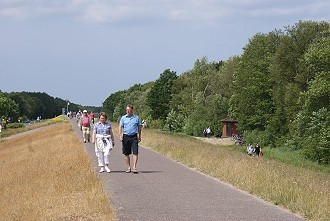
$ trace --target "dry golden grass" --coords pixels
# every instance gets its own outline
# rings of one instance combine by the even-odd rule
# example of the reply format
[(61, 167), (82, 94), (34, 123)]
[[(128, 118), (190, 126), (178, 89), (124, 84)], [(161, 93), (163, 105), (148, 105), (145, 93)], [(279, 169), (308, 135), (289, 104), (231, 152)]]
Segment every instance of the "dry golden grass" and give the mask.
[(93, 172), (91, 168), (91, 163), (76, 135), (73, 131), (70, 124), (59, 124), (21, 137), (8, 139), (0, 143), (0, 205), (0, 220), (114, 220), (113, 215), (108, 202), (102, 189), (102, 185)]
[(28, 131), (38, 128), (54, 124), (59, 123), (67, 123), (70, 121), (63, 119), (66, 117), (63, 115), (61, 115), (54, 118), (43, 121), (39, 123), (31, 124), (30, 126), (26, 126), (19, 128), (15, 128), (4, 130), (0, 133), (0, 138), (4, 138), (12, 135), (17, 134)]
[(330, 220), (330, 174), (313, 171), (262, 158), (251, 158), (244, 154), (229, 150), (224, 147), (213, 145), (191, 137), (172, 134), (161, 133), (161, 132), (147, 129), (142, 131), (142, 140), (141, 145), (155, 150), (188, 166), (216, 178), (229, 183), (238, 188), (260, 197), (268, 201), (304, 216), (311, 220), (320, 221)]

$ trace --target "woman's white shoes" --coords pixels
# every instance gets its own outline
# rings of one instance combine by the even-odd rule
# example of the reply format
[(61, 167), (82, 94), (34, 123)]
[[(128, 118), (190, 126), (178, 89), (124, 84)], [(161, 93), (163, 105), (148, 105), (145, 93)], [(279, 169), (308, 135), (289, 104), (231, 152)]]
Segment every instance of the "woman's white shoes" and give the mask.
[(105, 165), (105, 169), (107, 173), (110, 173), (112, 171), (106, 166)]
[(101, 167), (99, 171), (99, 173), (102, 173), (106, 171), (108, 173), (112, 172), (111, 171), (108, 167), (109, 166), (104, 166), (106, 167)]

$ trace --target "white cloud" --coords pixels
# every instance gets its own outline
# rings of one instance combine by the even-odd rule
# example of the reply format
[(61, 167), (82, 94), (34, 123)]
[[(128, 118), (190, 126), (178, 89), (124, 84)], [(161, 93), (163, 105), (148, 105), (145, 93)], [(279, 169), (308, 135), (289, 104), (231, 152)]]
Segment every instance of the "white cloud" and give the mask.
[(48, 16), (51, 16), (60, 14), (63, 10), (63, 8), (61, 4), (45, 3), (41, 1), (4, 1), (2, 0), (0, 3), (0, 17), (4, 17), (13, 19), (18, 20), (27, 20), (33, 18), (44, 18)]
[(289, 7), (288, 5), (284, 5), (272, 7), (267, 7), (256, 9), (251, 10), (249, 14), (253, 17), (263, 17), (284, 16), (298, 16), (300, 15), (305, 17), (313, 15), (317, 16), (326, 15), (329, 19), (329, 14), (330, 2), (318, 1), (313, 1), (315, 2), (311, 2), (308, 4), (297, 4), (299, 5)]
[(255, 17), (269, 17), (278, 16), (293, 15), (297, 14), (299, 11), (299, 9), (295, 8), (268, 8), (266, 9), (261, 9), (251, 10), (249, 14), (250, 16)]
[(90, 22), (97, 23), (105, 23), (120, 22), (120, 21), (132, 19), (133, 20), (140, 17), (147, 16), (148, 16), (148, 9), (142, 5), (136, 4), (114, 4), (98, 3), (94, 3), (96, 4), (91, 4), (86, 7), (80, 16), (83, 20)]
[(0, 0), (0, 4), (11, 4), (17, 2), (17, 0)]
[(127, 21), (134, 21), (138, 19), (150, 19), (180, 21), (195, 23), (214, 23), (236, 19), (243, 19), (249, 17), (260, 18), (272, 16), (289, 16), (302, 15), (300, 16), (319, 15), (329, 18), (330, 1), (324, 0), (312, 1), (296, 0), (288, 2), (283, 0), (221, 0), (137, 0), (70, 0), (62, 1), (40, 0), (0, 0), (0, 17), (4, 17), (14, 19), (45, 18), (49, 16), (53, 17), (58, 15), (60, 17), (64, 14), (73, 19), (78, 19), (85, 22), (96, 23), (109, 23)]
[(0, 10), (0, 17), (4, 17), (13, 19), (20, 20), (24, 19), (28, 17), (28, 15), (25, 9), (26, 8), (20, 8), (8, 7), (10, 8), (5, 8)]
[(168, 19), (175, 20), (191, 22), (198, 23), (211, 23), (226, 20), (233, 15), (233, 13), (237, 9), (232, 9), (228, 7), (228, 6), (224, 4), (220, 4), (216, 1), (194, 1), (190, 4), (186, 4), (176, 8), (172, 8), (167, 12), (168, 16)]

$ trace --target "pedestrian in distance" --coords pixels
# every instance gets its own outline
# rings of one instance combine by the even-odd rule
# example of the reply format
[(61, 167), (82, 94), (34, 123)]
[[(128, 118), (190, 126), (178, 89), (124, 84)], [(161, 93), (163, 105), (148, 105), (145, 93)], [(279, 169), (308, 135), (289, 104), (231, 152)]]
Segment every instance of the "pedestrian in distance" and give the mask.
[(6, 130), (7, 128), (6, 127), (7, 123), (6, 122), (5, 117), (2, 117), (1, 121), (2, 129)]
[(258, 143), (255, 145), (255, 153), (258, 157), (261, 156), (262, 158), (263, 154), (260, 146)]
[(99, 122), (94, 125), (92, 139), (92, 143), (95, 144), (95, 153), (98, 161), (98, 165), (100, 168), (99, 172), (101, 173), (105, 171), (109, 173), (112, 171), (109, 168), (110, 152), (111, 150), (115, 145), (114, 137), (111, 124), (107, 120), (107, 116), (104, 112), (100, 112)]
[(86, 109), (85, 111), (84, 109), (82, 117), (80, 119), (80, 126), (83, 133), (83, 140), (85, 144), (87, 140), (89, 143), (90, 141), (90, 132), (91, 120), (89, 116), (88, 117), (88, 113)]
[(147, 128), (147, 121), (146, 120), (142, 120), (142, 128), (145, 129)]
[(209, 126), (206, 130), (207, 136), (209, 139), (211, 135), (211, 130)]
[(80, 127), (79, 123), (80, 125), (80, 118), (82, 115), (81, 110), (79, 110), (76, 115), (78, 126)]
[(94, 125), (95, 121), (94, 123), (95, 118), (95, 115), (92, 111), (89, 115), (92, 122)]
[(204, 127), (203, 132), (204, 137), (207, 137), (206, 127), (205, 129)]
[(133, 106), (131, 105), (127, 105), (126, 108), (126, 115), (122, 116), (119, 123), (119, 137), (122, 143), (122, 151), (124, 155), (127, 166), (126, 174), (131, 172), (130, 156), (133, 152), (133, 167), (132, 169), (133, 173), (138, 173), (137, 167), (138, 155), (138, 144), (141, 140), (141, 132), (142, 124), (138, 116), (133, 113)]
[(250, 143), (247, 147), (247, 154), (250, 156), (254, 156), (254, 149), (252, 145)]

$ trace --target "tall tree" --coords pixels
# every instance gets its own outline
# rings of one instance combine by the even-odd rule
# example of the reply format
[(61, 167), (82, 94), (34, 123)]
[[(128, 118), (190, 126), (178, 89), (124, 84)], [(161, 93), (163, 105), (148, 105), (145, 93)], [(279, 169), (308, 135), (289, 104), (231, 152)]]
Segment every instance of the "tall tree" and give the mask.
[(272, 39), (266, 35), (262, 34), (257, 34), (250, 40), (248, 45), (244, 49), (244, 54), (242, 55), (240, 64), (238, 70), (235, 75), (233, 85), (234, 94), (231, 98), (231, 108), (232, 112), (231, 115), (239, 121), (239, 126), (242, 131), (247, 130), (252, 130), (256, 129), (260, 130), (264, 130), (268, 120), (269, 120), (273, 112), (273, 103), (271, 95), (271, 90), (272, 86), (269, 81), (269, 68), (271, 56), (275, 49)]
[(209, 80), (207, 91), (208, 89), (206, 96), (209, 94), (210, 95), (218, 94), (224, 97), (229, 99), (233, 93), (232, 88), (232, 84), (234, 77), (234, 76), (237, 71), (239, 65), (240, 59), (240, 57), (236, 56), (231, 58), (224, 62), (221, 62), (221, 66), (217, 69), (212, 68), (214, 65), (212, 61), (210, 64), (211, 68), (209, 70), (208, 75), (208, 82)]
[(300, 99), (302, 110), (300, 110), (293, 121), (292, 138), (287, 143), (288, 146), (298, 149), (303, 149), (305, 156), (320, 163), (329, 164), (330, 160), (330, 98), (330, 27), (328, 30), (321, 33), (310, 46), (304, 56), (305, 65), (307, 68), (306, 72), (310, 76), (315, 76), (315, 78), (309, 82), (308, 91), (301, 93)]
[(11, 99), (4, 94), (5, 93), (0, 92), (0, 117), (12, 117), (16, 118), (17, 117), (19, 112), (18, 107), (18, 105)]
[(194, 104), (194, 98), (192, 90), (192, 83), (191, 72), (185, 72), (180, 75), (174, 82), (173, 90), (172, 99), (170, 103), (170, 109), (186, 114), (190, 114), (193, 108)]
[(148, 105), (151, 109), (151, 117), (154, 119), (160, 119), (165, 120), (167, 115), (170, 111), (170, 109), (169, 105), (172, 98), (172, 90), (174, 83), (174, 82), (177, 78), (176, 72), (170, 71), (170, 69), (166, 69), (155, 82), (155, 83), (152, 87), (147, 96), (147, 103)]
[(274, 54), (270, 70), (271, 76), (271, 81), (274, 88), (272, 93), (275, 106), (275, 112), (278, 117), (281, 118), (282, 125), (286, 127), (291, 122), (292, 122), (296, 115), (302, 108), (299, 102), (300, 93), (306, 91), (308, 88), (309, 83), (315, 76), (315, 72), (308, 71), (304, 58), (304, 55), (307, 51), (309, 47), (321, 33), (329, 28), (329, 23), (324, 22), (300, 21), (294, 25), (286, 27), (285, 31), (278, 31), (280, 37), (277, 49)]
[[(117, 105), (119, 104), (122, 99), (124, 99), (124, 95), (126, 94), (126, 91), (122, 90), (123, 91), (118, 91), (114, 93), (110, 94), (110, 96), (106, 98), (107, 99), (103, 102), (103, 106), (102, 110), (108, 114), (110, 120), (117, 120), (117, 116), (114, 116), (115, 110)], [(120, 109), (118, 108), (119, 110), (123, 108), (121, 106)], [(117, 114), (120, 116), (120, 113)]]

